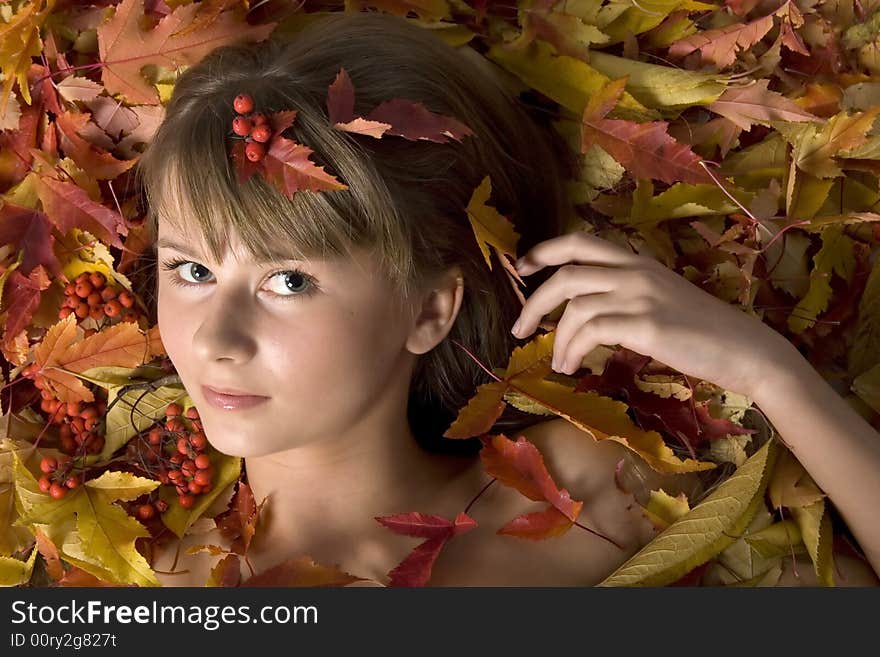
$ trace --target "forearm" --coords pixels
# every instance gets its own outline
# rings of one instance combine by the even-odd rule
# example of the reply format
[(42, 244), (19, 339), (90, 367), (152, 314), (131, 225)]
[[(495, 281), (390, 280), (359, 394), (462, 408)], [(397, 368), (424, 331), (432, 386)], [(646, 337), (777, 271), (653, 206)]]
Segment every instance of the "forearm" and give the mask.
[(880, 573), (880, 445), (880, 435), (837, 393), (793, 346), (786, 341), (774, 372), (767, 372), (753, 392), (754, 401), (819, 486), (830, 498), (858, 541), (875, 572)]

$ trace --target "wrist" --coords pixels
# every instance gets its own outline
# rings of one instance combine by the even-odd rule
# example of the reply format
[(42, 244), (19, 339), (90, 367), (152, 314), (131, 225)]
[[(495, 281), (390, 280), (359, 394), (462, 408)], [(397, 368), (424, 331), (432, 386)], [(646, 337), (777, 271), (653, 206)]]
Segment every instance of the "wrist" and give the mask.
[(786, 397), (792, 389), (809, 383), (811, 378), (821, 376), (791, 342), (779, 333), (773, 332), (773, 338), (771, 348), (763, 359), (762, 366), (754, 369), (758, 375), (748, 396), (760, 407), (781, 397)]

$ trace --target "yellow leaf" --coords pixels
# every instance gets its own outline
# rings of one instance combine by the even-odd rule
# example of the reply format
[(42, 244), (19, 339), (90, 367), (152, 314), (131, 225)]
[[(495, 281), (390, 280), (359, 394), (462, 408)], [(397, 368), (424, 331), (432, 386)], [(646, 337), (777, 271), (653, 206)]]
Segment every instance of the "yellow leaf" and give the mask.
[[(578, 115), (582, 115), (591, 97), (602, 89), (611, 79), (583, 61), (563, 55), (556, 55), (551, 45), (537, 39), (522, 50), (509, 50), (498, 44), (491, 46), (486, 56), (508, 70), (529, 85)], [(659, 118), (658, 113), (643, 106), (625, 91), (620, 101), (612, 113), (615, 118), (642, 121), (647, 121)]]
[(110, 386), (108, 390), (108, 408), (111, 403), (116, 402), (109, 410), (106, 418), (105, 443), (99, 460), (107, 459), (134, 435), (151, 427), (156, 421), (164, 418), (167, 406), (173, 402), (179, 402), (188, 397), (184, 388), (176, 386), (162, 386), (154, 390), (137, 388), (129, 389), (119, 397), (123, 386)]
[(651, 393), (663, 398), (673, 398), (680, 401), (685, 401), (691, 398), (692, 394), (690, 388), (678, 382), (679, 376), (658, 374), (652, 375), (648, 374), (634, 377), (634, 382), (637, 388), (645, 392)]
[(164, 487), (160, 490), (159, 497), (169, 504), (169, 508), (161, 517), (163, 524), (181, 539), (192, 524), (202, 516), (216, 498), (226, 492), (239, 478), (241, 471), (241, 458), (220, 453), (209, 446), (208, 453), (215, 470), (214, 486), (211, 491), (197, 496), (195, 505), (188, 509), (180, 505), (176, 490), (170, 487)]
[(38, 551), (35, 545), (27, 561), (21, 561), (17, 559), (9, 557), (0, 557), (0, 586), (18, 586), (26, 583), (30, 580)]
[(113, 502), (118, 499), (131, 500), (156, 488), (160, 482), (122, 472), (106, 471), (99, 477), (68, 491), (65, 497), (57, 500), (40, 491), (35, 479), (15, 453), (16, 493), (24, 510), (18, 524), (42, 525), (47, 537), (58, 547), (62, 558), (103, 580), (119, 584), (136, 584), (140, 586), (158, 586), (159, 582), (146, 560), (135, 548), (136, 538), (151, 536), (144, 527)]
[[(858, 322), (855, 328), (855, 335), (848, 357), (848, 374), (855, 379), (880, 364), (880, 257), (874, 263), (858, 305)], [(880, 398), (876, 397), (873, 403), (862, 397), (880, 413)], [(880, 375), (880, 371), (867, 378), (875, 382)], [(855, 387), (857, 382), (853, 381), (853, 390), (859, 394)], [(864, 379), (860, 385), (867, 383)]]
[(34, 539), (34, 533), (28, 528), (13, 524), (18, 516), (15, 504), (15, 496), (14, 487), (8, 484), (0, 484), (0, 556), (10, 556), (22, 550), (32, 543)]
[(750, 524), (757, 510), (763, 506), (763, 496), (776, 455), (775, 441), (770, 440), (757, 450), (743, 465), (689, 512), (674, 522), (598, 585), (603, 586), (662, 586), (673, 582), (697, 566), (709, 560), (735, 541), (737, 536)]
[(880, 414), (880, 363), (860, 375), (854, 379), (851, 388), (858, 396), (876, 412)]
[(774, 508), (786, 507), (791, 508), (807, 506), (823, 499), (825, 495), (818, 487), (804, 467), (790, 450), (783, 448), (778, 459), (768, 487), (769, 497)]
[(834, 586), (832, 543), (833, 539), (831, 521), (823, 498), (808, 506), (791, 508), (792, 513), (801, 531), (803, 541), (813, 562), (817, 580), (823, 586)]
[(783, 520), (768, 526), (758, 531), (747, 534), (744, 538), (754, 550), (766, 558), (783, 557), (793, 554), (797, 555), (806, 552), (800, 529), (796, 522), (792, 520)]
[(680, 492), (678, 496), (673, 497), (661, 489), (650, 491), (650, 498), (647, 505), (643, 510), (645, 517), (659, 530), (663, 530), (680, 517), (687, 513), (690, 509), (687, 497), (684, 492)]
[(513, 224), (493, 207), (486, 204), (492, 192), (490, 177), (486, 176), (474, 191), (467, 206), (467, 214), (481, 251), (490, 270), (493, 268), (487, 244), (493, 246), (499, 259), (508, 254), (512, 259), (516, 259), (516, 247), (520, 236), (514, 229)]

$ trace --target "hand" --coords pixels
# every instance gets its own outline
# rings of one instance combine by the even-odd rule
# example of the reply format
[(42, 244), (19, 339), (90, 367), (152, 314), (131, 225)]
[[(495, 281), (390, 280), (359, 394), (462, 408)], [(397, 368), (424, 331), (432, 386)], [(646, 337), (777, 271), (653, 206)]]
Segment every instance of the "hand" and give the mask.
[(511, 332), (518, 337), (527, 337), (534, 331), (542, 317), (570, 298), (555, 330), (552, 368), (568, 375), (579, 369), (583, 358), (599, 345), (619, 345), (653, 358), (685, 374), (709, 381), (725, 389), (751, 397), (760, 381), (798, 352), (788, 340), (758, 319), (704, 291), (677, 273), (649, 257), (629, 252), (613, 243), (581, 230), (538, 243), (519, 260), (524, 264), (516, 270), (522, 275), (529, 275), (546, 266), (564, 264), (527, 299), (518, 320), (519, 328)]

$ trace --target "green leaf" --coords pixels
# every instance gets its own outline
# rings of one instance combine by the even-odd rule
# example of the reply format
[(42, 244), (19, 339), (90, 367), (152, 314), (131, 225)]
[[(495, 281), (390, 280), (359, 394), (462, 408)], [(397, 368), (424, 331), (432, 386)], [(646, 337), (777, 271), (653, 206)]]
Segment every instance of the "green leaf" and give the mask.
[(38, 551), (35, 544), (27, 561), (23, 561), (10, 557), (0, 557), (0, 586), (19, 586), (26, 583), (30, 580)]
[[(107, 413), (106, 422), (105, 444), (98, 460), (106, 460), (132, 437), (138, 433), (151, 427), (156, 421), (165, 418), (165, 408), (172, 402), (181, 403), (189, 397), (184, 388), (176, 386), (163, 386), (155, 390), (143, 389), (128, 389)], [(108, 388), (108, 407), (118, 396), (123, 387), (115, 386)]]
[(697, 566), (707, 561), (732, 544), (751, 522), (756, 512), (764, 503), (764, 492), (772, 472), (777, 449), (773, 440), (767, 442), (715, 490), (689, 512), (674, 522), (599, 584), (599, 586), (662, 586), (672, 583)]

